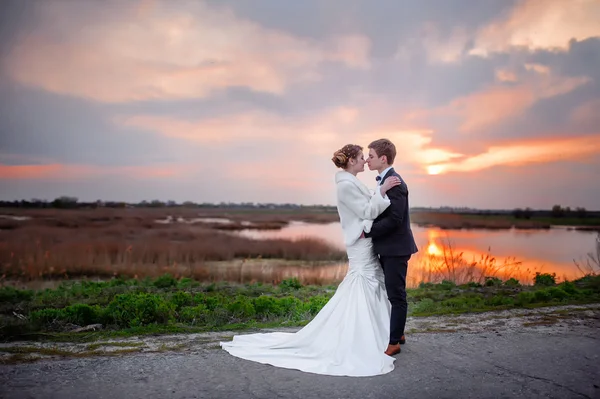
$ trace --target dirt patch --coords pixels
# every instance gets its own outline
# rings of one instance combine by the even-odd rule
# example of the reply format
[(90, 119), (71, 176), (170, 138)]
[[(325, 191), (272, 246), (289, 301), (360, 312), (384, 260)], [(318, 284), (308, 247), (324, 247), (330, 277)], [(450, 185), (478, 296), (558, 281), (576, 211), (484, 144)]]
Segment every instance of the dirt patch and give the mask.
[(565, 330), (574, 325), (585, 325), (591, 327), (600, 327), (600, 304), (593, 304), (589, 305), (580, 305), (558, 306), (529, 309), (515, 309), (491, 312), (416, 318), (412, 318), (407, 321), (407, 331), (413, 333), (424, 332), (436, 330), (450, 330), (475, 333), (487, 331), (507, 332), (533, 328), (543, 328), (549, 332)]

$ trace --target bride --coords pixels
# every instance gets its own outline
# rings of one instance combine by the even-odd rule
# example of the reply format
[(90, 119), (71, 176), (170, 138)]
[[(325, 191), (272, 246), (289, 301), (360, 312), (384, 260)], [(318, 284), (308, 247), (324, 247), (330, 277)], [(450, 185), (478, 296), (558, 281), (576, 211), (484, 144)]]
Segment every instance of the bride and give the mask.
[(337, 167), (343, 169), (336, 174), (335, 180), (337, 188), (337, 205), (349, 262), (348, 272), (332, 297), (312, 321), (296, 333), (273, 332), (234, 336), (233, 341), (220, 343), (223, 349), (237, 357), (265, 364), (319, 374), (345, 376), (370, 376), (384, 374), (393, 370), (394, 358), (384, 354), (388, 341), (390, 317), (390, 305), (386, 294), (383, 271), (373, 250), (371, 238), (363, 238), (363, 231), (369, 232), (374, 219), (391, 204), (385, 194), (389, 189), (402, 183), (396, 178), (388, 178), (383, 185), (372, 194), (365, 185), (358, 180), (356, 175), (364, 171), (365, 159), (360, 146), (348, 144), (334, 153), (332, 160)]

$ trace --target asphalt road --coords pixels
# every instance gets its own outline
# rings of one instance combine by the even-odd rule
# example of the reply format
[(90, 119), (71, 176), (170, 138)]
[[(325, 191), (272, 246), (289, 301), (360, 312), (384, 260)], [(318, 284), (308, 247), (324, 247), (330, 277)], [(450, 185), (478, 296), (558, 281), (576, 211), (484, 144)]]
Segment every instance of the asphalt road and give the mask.
[(5, 398), (111, 398), (326, 398), (600, 398), (600, 336), (597, 326), (572, 326), (562, 330), (489, 331), (473, 333), (428, 333), (412, 334), (397, 359), (395, 371), (385, 375), (365, 378), (331, 377), (272, 367), (236, 358), (214, 346), (188, 352), (146, 353), (109, 357), (75, 358), (0, 366), (0, 397)]

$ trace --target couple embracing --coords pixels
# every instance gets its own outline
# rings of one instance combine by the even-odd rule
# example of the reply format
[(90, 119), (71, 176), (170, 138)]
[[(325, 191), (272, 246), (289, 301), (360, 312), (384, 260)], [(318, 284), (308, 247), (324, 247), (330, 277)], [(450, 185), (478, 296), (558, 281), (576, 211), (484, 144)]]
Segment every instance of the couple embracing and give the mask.
[[(408, 190), (406, 184), (392, 166), (396, 155), (395, 145), (385, 138), (370, 143), (366, 160), (361, 146), (349, 144), (335, 152), (332, 161), (340, 170), (336, 175), (337, 205), (349, 262), (348, 272), (329, 301), (310, 323), (296, 333), (279, 332), (238, 335), (229, 342), (221, 342), (221, 346), (234, 356), (262, 363), (319, 374), (351, 376), (370, 376), (388, 373), (394, 369), (394, 355), (400, 353), (405, 340), (404, 331), (407, 313), (406, 278), (409, 258), (418, 251), (410, 228)], [(365, 164), (378, 172), (376, 188), (373, 193), (357, 178), (357, 174), (364, 171)]]

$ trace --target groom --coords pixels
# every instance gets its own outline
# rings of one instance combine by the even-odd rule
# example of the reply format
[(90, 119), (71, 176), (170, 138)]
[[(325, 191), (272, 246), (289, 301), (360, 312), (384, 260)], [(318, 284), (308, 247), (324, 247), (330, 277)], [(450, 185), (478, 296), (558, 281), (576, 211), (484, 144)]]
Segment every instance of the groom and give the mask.
[(384, 273), (386, 290), (391, 305), (390, 338), (385, 354), (392, 356), (401, 352), (400, 344), (404, 344), (405, 340), (404, 333), (407, 315), (406, 281), (408, 262), (412, 254), (418, 252), (410, 225), (408, 193), (408, 188), (401, 177), (392, 167), (396, 154), (395, 144), (386, 139), (379, 139), (368, 145), (369, 153), (367, 161), (370, 170), (377, 170), (379, 174), (376, 178), (380, 186), (389, 176), (397, 176), (402, 183), (386, 192), (392, 204), (380, 215), (376, 218), (369, 233), (364, 233), (364, 237), (371, 237), (374, 249), (379, 258)]

